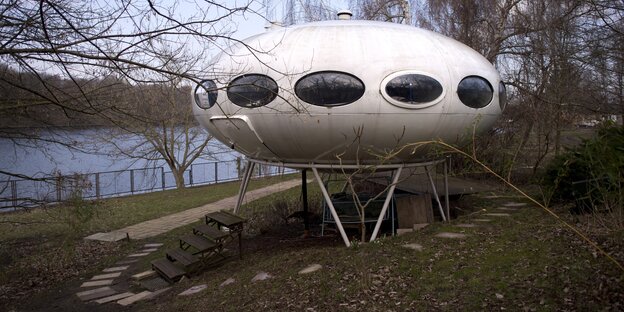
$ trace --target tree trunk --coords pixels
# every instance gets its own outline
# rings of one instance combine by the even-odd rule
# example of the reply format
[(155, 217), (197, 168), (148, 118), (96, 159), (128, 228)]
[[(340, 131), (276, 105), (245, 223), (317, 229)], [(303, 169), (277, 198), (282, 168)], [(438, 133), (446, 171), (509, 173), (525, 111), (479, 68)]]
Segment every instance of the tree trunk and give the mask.
[(177, 189), (183, 189), (185, 188), (184, 175), (184, 171), (186, 170), (180, 169), (171, 168), (172, 170), (172, 174), (173, 174)]

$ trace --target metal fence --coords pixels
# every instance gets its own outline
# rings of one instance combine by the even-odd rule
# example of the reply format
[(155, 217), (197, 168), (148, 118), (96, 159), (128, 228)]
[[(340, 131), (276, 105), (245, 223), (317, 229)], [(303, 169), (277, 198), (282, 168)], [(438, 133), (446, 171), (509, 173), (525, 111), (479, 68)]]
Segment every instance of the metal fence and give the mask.
[[(174, 175), (164, 167), (156, 167), (92, 173), (55, 176), (33, 179), (7, 180), (0, 182), (0, 210), (10, 210), (21, 207), (32, 207), (44, 204), (64, 201), (73, 198), (91, 199), (113, 197), (131, 194), (144, 193), (176, 188)], [(191, 186), (213, 184), (238, 180), (242, 178), (245, 162), (238, 159), (233, 160), (192, 164), (184, 173), (184, 185)], [(295, 170), (276, 166), (261, 165), (256, 167), (254, 176), (259, 177), (272, 176), (296, 172)]]

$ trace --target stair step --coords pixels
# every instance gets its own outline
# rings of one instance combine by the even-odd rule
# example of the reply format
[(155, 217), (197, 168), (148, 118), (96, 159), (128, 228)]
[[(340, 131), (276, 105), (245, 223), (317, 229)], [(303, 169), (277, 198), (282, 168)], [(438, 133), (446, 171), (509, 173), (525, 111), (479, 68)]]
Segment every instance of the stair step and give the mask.
[(180, 279), (180, 278), (187, 273), (181, 268), (174, 263), (165, 258), (161, 258), (151, 262), (153, 269), (170, 282), (174, 282)]
[(225, 211), (220, 211), (216, 212), (213, 212), (206, 215), (206, 224), (211, 219), (224, 226), (229, 227), (240, 224), (246, 221), (246, 220), (238, 216), (231, 213), (229, 213)]
[(180, 238), (180, 244), (182, 248), (185, 243), (197, 249), (197, 253), (202, 253), (214, 249), (220, 245), (202, 236), (193, 234)]
[(194, 233), (200, 233), (206, 237), (213, 240), (214, 241), (219, 241), (229, 236), (229, 233), (220, 230), (213, 226), (206, 224), (202, 224), (198, 225), (193, 228)]
[(188, 252), (178, 248), (179, 249), (174, 249), (166, 251), (167, 258), (178, 262), (185, 267), (188, 267), (197, 263), (200, 261), (198, 257)]

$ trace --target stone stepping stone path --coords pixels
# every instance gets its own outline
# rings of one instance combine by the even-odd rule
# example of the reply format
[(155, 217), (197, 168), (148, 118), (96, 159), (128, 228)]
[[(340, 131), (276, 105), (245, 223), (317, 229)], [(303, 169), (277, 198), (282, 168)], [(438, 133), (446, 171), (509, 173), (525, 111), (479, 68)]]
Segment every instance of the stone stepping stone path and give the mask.
[(516, 208), (502, 207), (498, 207), (494, 209), (497, 209), (495, 210), (507, 211), (514, 212), (519, 210)]
[(473, 221), (478, 222), (490, 222), (493, 220), (489, 219), (473, 219)]
[(435, 235), (436, 237), (454, 239), (462, 239), (467, 237), (467, 234), (448, 232), (442, 232)]
[(142, 249), (135, 253), (129, 255), (123, 260), (117, 262), (115, 266), (103, 269), (101, 274), (95, 275), (88, 281), (82, 283), (80, 288), (88, 288), (99, 287), (94, 289), (79, 291), (76, 294), (81, 301), (92, 301), (101, 304), (115, 302), (121, 305), (129, 305), (137, 301), (153, 297), (169, 289), (167, 286), (158, 284), (158, 291), (145, 291), (137, 294), (126, 291), (120, 291), (115, 289), (110, 286), (118, 283), (121, 276), (132, 264), (137, 262), (139, 258), (148, 255), (152, 252), (156, 251), (164, 244), (156, 243), (150, 243), (142, 246)]
[(406, 244), (402, 246), (402, 247), (418, 251), (422, 251), (423, 250), (423, 246), (419, 244), (415, 243), (409, 243), (411, 244)]
[(312, 273), (321, 269), (322, 267), (322, 265), (318, 264), (313, 264), (305, 268), (298, 272), (298, 274), (307, 274)]

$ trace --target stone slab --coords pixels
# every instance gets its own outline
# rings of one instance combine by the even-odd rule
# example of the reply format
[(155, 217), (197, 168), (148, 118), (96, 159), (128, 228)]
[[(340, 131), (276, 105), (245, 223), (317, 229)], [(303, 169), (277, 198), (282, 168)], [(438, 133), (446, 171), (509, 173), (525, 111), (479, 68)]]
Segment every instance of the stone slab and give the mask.
[(305, 268), (298, 272), (298, 274), (306, 274), (314, 272), (320, 270), (322, 267), (322, 265), (318, 264), (313, 264)]
[(207, 284), (200, 284), (202, 285), (197, 285), (190, 288), (178, 294), (178, 296), (186, 296), (198, 293), (206, 289), (207, 288)]
[(235, 279), (230, 277), (231, 278), (229, 278), (220, 284), (220, 287), (223, 287), (234, 283), (235, 281)]
[(150, 253), (154, 252), (158, 250), (158, 248), (147, 248), (149, 249), (144, 249), (139, 252), (141, 253)]
[(503, 204), (503, 206), (508, 207), (522, 207), (527, 206), (527, 203), (513, 202), (510, 202)]
[(402, 246), (402, 247), (415, 250), (417, 251), (421, 251), (423, 250), (423, 246), (419, 244), (415, 243), (409, 243), (411, 244), (406, 244)]
[(458, 239), (462, 239), (467, 237), (467, 235), (466, 234), (447, 232), (442, 232), (435, 235), (437, 237), (443, 238)]
[(161, 243), (149, 243), (142, 246), (145, 248), (157, 248), (163, 246), (163, 244)]
[(156, 271), (151, 270), (147, 270), (147, 271), (142, 272), (131, 276), (132, 279), (136, 281), (142, 280), (148, 278), (153, 277), (157, 275)]
[(102, 270), (104, 272), (117, 272), (126, 270), (129, 266), (119, 266), (117, 267), (113, 267)]
[(137, 253), (128, 255), (129, 258), (132, 258), (143, 257), (150, 254), (148, 253), (150, 252), (140, 252), (142, 253)]
[(146, 297), (145, 300), (150, 300), (172, 289), (172, 287), (167, 287), (153, 292)]
[(478, 222), (490, 222), (493, 220), (489, 219), (473, 219), (473, 221)]
[(265, 272), (259, 272), (257, 275), (252, 278), (251, 282), (261, 281), (264, 280), (272, 278), (273, 277), (269, 274)]
[(117, 272), (113, 273), (109, 273), (107, 274), (96, 275), (91, 278), (91, 280), (95, 280), (110, 279), (116, 278), (120, 276), (121, 274), (121, 272)]
[(149, 291), (145, 291), (141, 292), (117, 301), (117, 303), (123, 306), (127, 306), (139, 301), (147, 298), (153, 292)]
[(483, 215), (488, 216), (503, 217), (507, 217), (512, 216), (508, 213), (487, 213)]
[(124, 293), (113, 295), (93, 301), (99, 304), (103, 304), (122, 299), (135, 295), (134, 293), (130, 292), (126, 292)]
[(138, 259), (131, 259), (127, 260), (124, 260), (116, 262), (117, 265), (123, 265), (132, 264), (138, 262)]
[(103, 287), (95, 289), (80, 292), (76, 293), (76, 294), (80, 300), (85, 301), (89, 301), (95, 299), (97, 299), (113, 295), (118, 292), (116, 291), (110, 287), (106, 286), (108, 287)]
[(114, 280), (112, 279), (104, 279), (106, 280), (101, 280), (89, 281), (82, 283), (80, 287), (83, 288), (90, 287), (105, 286), (112, 285)]
[(497, 208), (496, 209), (496, 210), (505, 211), (509, 211), (514, 212), (519, 210), (516, 208), (503, 207), (499, 207)]
[(104, 241), (107, 242), (115, 242), (123, 240), (128, 239), (128, 232), (113, 231), (111, 232), (101, 233), (103, 232), (93, 234), (84, 238), (86, 240)]

